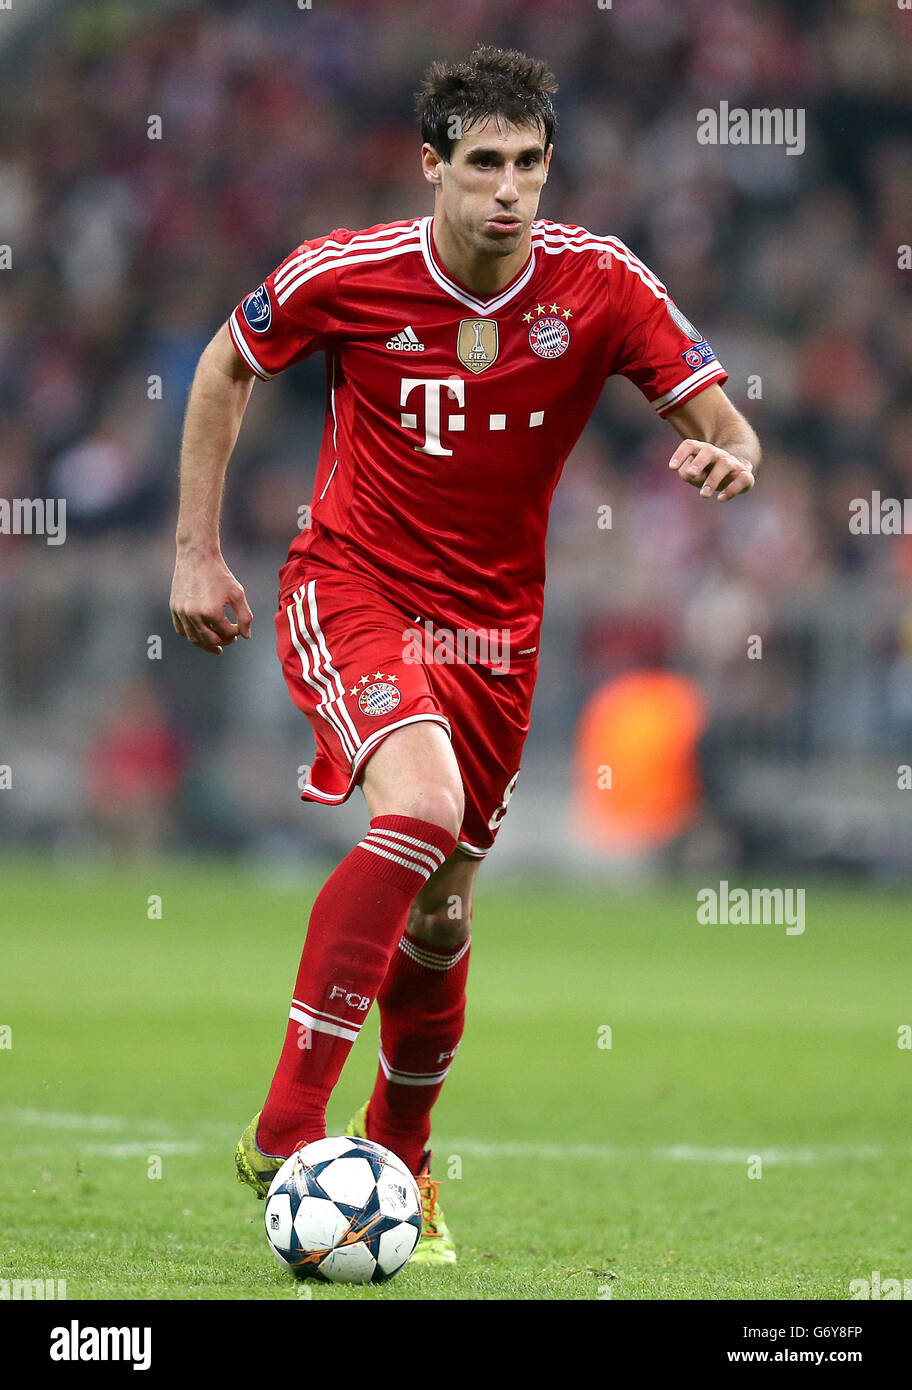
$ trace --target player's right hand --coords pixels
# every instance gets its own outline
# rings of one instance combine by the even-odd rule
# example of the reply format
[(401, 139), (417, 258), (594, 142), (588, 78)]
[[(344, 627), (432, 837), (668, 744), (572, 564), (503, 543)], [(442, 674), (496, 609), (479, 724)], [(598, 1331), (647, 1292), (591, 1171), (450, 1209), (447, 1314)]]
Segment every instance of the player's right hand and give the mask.
[[(170, 610), (175, 631), (193, 644), (210, 653), (219, 654), (239, 636), (249, 639), (253, 614), (248, 605), (243, 588), (225, 564), (220, 555), (201, 559), (197, 554), (178, 554), (170, 598)], [(225, 615), (226, 605), (234, 612), (235, 622)]]

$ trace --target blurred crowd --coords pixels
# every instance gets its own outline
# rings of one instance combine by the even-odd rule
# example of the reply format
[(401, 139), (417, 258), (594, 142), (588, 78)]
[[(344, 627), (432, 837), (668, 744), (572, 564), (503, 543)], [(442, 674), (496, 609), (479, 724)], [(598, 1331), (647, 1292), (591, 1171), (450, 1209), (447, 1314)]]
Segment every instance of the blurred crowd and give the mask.
[[(430, 59), (466, 55), (478, 40), (519, 48), (548, 60), (560, 83), (555, 156), (540, 215), (620, 237), (656, 272), (729, 369), (728, 393), (756, 426), (766, 450), (761, 482), (752, 497), (715, 509), (665, 469), (677, 439), (627, 381), (611, 381), (556, 493), (549, 543), (551, 665), (542, 665), (540, 752), (566, 745), (582, 702), (599, 683), (636, 665), (673, 666), (699, 679), (714, 712), (705, 768), (708, 787), (733, 786), (725, 761), (737, 746), (793, 758), (892, 755), (912, 736), (912, 536), (853, 535), (848, 526), (852, 498), (912, 496), (912, 273), (901, 251), (912, 239), (912, 11), (861, 0), (792, 0), (758, 6), (745, 0), (624, 0), (604, 9), (594, 0), (312, 0), (310, 8), (236, 0), (167, 4), (85, 0), (44, 7), (40, 23), (21, 25), (0, 52), (0, 244), (12, 248), (0, 299), (0, 497), (67, 497), (68, 550), (91, 557), (99, 544), (161, 576), (157, 600), (166, 603), (180, 423), (198, 353), (229, 312), (297, 242), (339, 226), (357, 228), (432, 211), (421, 176), (412, 96)], [(318, 358), (255, 390), (230, 473), (223, 543), (229, 559), (279, 567), (311, 488), (323, 411), (323, 363)], [(700, 145), (696, 112), (725, 98), (731, 106), (805, 109), (806, 152), (790, 157), (782, 146)], [(63, 559), (31, 539), (0, 537), (0, 620), (9, 632), (20, 596)], [(746, 659), (745, 632), (763, 638), (763, 660)], [(160, 698), (183, 704), (163, 665)]]

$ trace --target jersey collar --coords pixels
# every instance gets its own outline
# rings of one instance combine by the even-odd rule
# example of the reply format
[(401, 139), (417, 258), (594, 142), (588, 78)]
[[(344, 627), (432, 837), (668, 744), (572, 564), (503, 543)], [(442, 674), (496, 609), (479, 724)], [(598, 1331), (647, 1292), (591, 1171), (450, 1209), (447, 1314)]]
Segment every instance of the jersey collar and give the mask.
[(428, 271), (439, 287), (456, 300), (480, 314), (489, 316), (511, 301), (527, 284), (535, 270), (535, 251), (532, 247), (527, 262), (508, 285), (493, 298), (486, 300), (474, 294), (448, 274), (439, 259), (434, 246), (432, 228), (433, 216), (426, 216), (421, 221), (421, 248)]

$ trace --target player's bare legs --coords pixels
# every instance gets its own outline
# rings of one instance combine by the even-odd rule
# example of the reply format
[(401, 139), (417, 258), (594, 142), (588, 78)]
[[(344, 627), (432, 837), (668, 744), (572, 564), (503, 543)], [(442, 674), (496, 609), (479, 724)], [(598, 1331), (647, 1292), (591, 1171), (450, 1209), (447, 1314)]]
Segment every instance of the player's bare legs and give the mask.
[(441, 868), (434, 873), (416, 897), (409, 912), (407, 931), (433, 948), (450, 949), (460, 946), (470, 936), (475, 883), (481, 859), (470, 857), (457, 849)]
[(441, 725), (429, 720), (423, 720), (392, 731), (371, 756), (361, 777), (361, 784), (371, 816), (400, 815), (412, 816), (438, 824), (457, 837), (461, 825), (464, 809), (464, 795), (458, 765), (447, 733)]

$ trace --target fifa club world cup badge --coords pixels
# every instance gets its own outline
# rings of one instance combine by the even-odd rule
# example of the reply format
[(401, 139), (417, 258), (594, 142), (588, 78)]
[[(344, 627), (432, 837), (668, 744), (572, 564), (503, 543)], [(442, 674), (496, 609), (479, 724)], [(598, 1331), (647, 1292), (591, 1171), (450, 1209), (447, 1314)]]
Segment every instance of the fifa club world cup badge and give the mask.
[(350, 694), (358, 693), (358, 706), (362, 713), (372, 717), (385, 715), (396, 709), (401, 700), (401, 692), (394, 682), (399, 678), (394, 675), (383, 676), (382, 672), (378, 671), (372, 675), (362, 676)]
[(471, 371), (477, 374), (485, 370), (496, 361), (499, 350), (498, 326), (496, 320), (486, 319), (465, 319), (460, 322), (457, 333), (457, 354), (461, 363)]
[(538, 304), (534, 313), (524, 315), (525, 322), (531, 322), (529, 333), (529, 343), (533, 351), (543, 359), (553, 359), (563, 355), (570, 343), (570, 330), (566, 321), (573, 312), (556, 304), (546, 306)]

